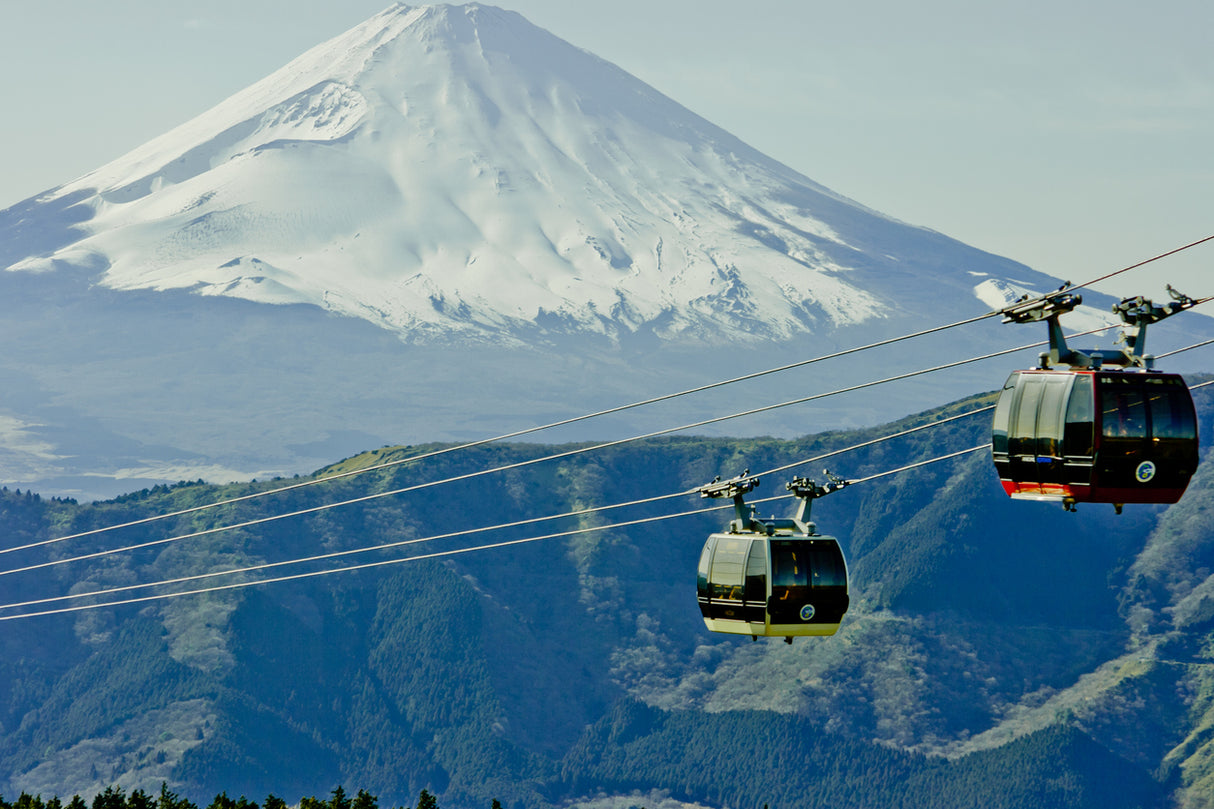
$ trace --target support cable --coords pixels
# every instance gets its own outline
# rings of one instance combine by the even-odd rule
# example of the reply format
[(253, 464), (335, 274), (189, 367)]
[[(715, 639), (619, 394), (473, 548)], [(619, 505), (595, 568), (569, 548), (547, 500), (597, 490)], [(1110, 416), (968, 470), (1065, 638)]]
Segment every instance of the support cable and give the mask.
[(207, 510), (397, 466), (429, 459), (443, 455), (561, 427), (726, 386), (885, 346), (966, 325), (996, 316), (1000, 312), (989, 312), (982, 315), (919, 331), (720, 381), (595, 412), (419, 454), (399, 459), (209, 503), (58, 537), (24, 545), (0, 549), (0, 555), (44, 545), (76, 539), (171, 518), (185, 516)]
[[(1166, 358), (1180, 353), (1209, 345), (1214, 344), (1214, 339), (1210, 339), (1192, 345), (1164, 353), (1155, 355), (1156, 359)], [(1204, 300), (1210, 300), (1209, 298)]]
[[(297, 517), (386, 497), (413, 492), (439, 485), (469, 480), (494, 473), (513, 470), (544, 462), (562, 459), (582, 454), (753, 415), (863, 389), (890, 382), (902, 380), (1043, 346), (1045, 341), (1032, 343), (936, 366), (765, 406), (627, 438), (614, 440), (486, 469), (335, 502), (200, 530), (188, 533), (4, 570), (0, 570), (0, 577), (147, 548), (179, 541), (263, 524), (292, 517)], [(1115, 326), (1106, 326), (1083, 334), (1106, 330)], [(30, 543), (27, 548), (49, 543)]]
[(991, 442), (986, 443), (931, 459), (910, 464), (891, 470), (874, 474), (861, 478), (848, 480), (849, 484), (866, 482), (902, 472), (922, 467), (936, 462), (950, 459), (985, 449), (991, 449)]
[[(558, 519), (582, 516), (614, 509), (646, 504), (691, 494), (695, 489), (638, 500), (484, 527), (302, 558), (147, 583), (44, 599), (0, 605), (0, 610), (6, 610), (183, 583), (221, 576), (253, 572), (290, 565), (326, 560), (475, 533), (483, 533)], [(378, 562), (192, 590), (0, 617), (0, 621), (77, 611), (260, 585), (403, 562), (439, 557), (639, 524), (730, 508), (726, 505), (602, 526), (589, 527), (528, 538)], [(767, 475), (816, 462), (991, 410), (994, 404), (881, 437), (761, 472), (760, 475)], [(848, 481), (848, 484), (867, 482), (990, 448), (988, 443)], [(1211, 344), (1214, 340), (1208, 340), (1161, 355), (1169, 356)], [(757, 504), (788, 498), (784, 495), (752, 501)], [(1193, 391), (1214, 384), (1212, 380), (1190, 386)]]
[(1151, 263), (1171, 256), (1213, 240), (1214, 235), (1210, 235), (1180, 247), (1170, 250), (1147, 259), (1091, 280), (1083, 284), (1075, 285), (1066, 288), (1060, 291), (1065, 292), (1075, 289), (1090, 287), (1096, 284), (1121, 274), (1141, 267)]
[[(674, 399), (856, 353), (978, 322), (1002, 314), (1001, 309), (951, 323), (732, 378), (553, 422), (387, 462), (200, 505), (19, 546), (0, 549), (0, 555), (43, 545), (66, 541), (186, 515), (349, 477), (523, 436)], [(1080, 284), (1066, 286), (1061, 292), (1084, 288), (1197, 246), (1214, 239), (1211, 235)]]
[[(692, 489), (621, 503), (586, 508), (554, 515), (526, 519), (489, 526), (466, 529), (426, 537), (403, 540), (282, 561), (270, 562), (146, 583), (116, 587), (0, 605), (0, 610), (14, 609), (163, 586), (186, 583), (216, 577), (251, 573), (291, 565), (330, 560), (365, 553), (388, 550), (433, 541), (512, 528), (560, 519), (580, 517), (612, 510), (642, 505), (695, 494), (699, 489)], [(769, 475), (851, 452), (989, 411), (995, 406), (991, 405), (921, 425), (760, 472), (756, 475)]]
[[(244, 581), (174, 592), (133, 597), (93, 604), (76, 605), (0, 617), (0, 621), (5, 621), (90, 610), (215, 592), (219, 592), (318, 577), (335, 573), (350, 572), (421, 560), (447, 557), (599, 531), (609, 530), (697, 515), (733, 508), (732, 503), (631, 520), (600, 526), (585, 527), (519, 539), (503, 541), (418, 555), (285, 575), (249, 581)], [(990, 443), (907, 466), (901, 469), (867, 477), (861, 480), (871, 480), (884, 475), (907, 470), (988, 448)], [(752, 501), (756, 505), (791, 498), (790, 493)]]

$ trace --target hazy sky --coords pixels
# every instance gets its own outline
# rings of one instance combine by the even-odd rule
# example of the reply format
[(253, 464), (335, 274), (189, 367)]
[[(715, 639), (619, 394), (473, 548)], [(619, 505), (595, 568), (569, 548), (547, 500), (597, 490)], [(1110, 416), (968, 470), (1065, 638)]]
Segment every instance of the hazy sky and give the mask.
[[(984, 2), (980, 0), (833, 0), (753, 0), (621, 0), (593, 3), (562, 0), (500, 0), (497, 4), (631, 72), (682, 104), (801, 173), (876, 210), (1079, 283), (1214, 233), (1214, 4), (1206, 0), (1115, 0)], [(70, 180), (191, 118), (303, 52), (388, 6), (386, 0), (3, 0), (0, 6), (0, 208)], [(1108, 292), (1160, 296), (1167, 280), (1194, 296), (1214, 294), (1213, 241), (1119, 281)]]

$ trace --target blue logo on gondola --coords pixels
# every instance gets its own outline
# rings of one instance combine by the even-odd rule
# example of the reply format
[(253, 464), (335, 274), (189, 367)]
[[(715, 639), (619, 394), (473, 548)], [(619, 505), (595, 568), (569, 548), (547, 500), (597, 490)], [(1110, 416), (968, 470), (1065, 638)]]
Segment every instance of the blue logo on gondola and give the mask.
[(1143, 461), (1136, 469), (1135, 476), (1139, 483), (1146, 483), (1152, 480), (1156, 473), (1157, 469), (1155, 464), (1151, 461)]
[(815, 613), (815, 607), (811, 604), (804, 604), (800, 611), (800, 616), (803, 621), (810, 621), (813, 617)]

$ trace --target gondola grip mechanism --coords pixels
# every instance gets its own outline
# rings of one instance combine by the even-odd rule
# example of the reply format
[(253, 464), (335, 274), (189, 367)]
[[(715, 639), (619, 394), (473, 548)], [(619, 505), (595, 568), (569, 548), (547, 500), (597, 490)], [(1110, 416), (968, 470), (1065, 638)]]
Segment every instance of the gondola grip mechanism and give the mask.
[(853, 482), (823, 470), (827, 480), (826, 484), (819, 485), (813, 480), (808, 478), (796, 477), (786, 484), (786, 489), (793, 493), (800, 501), (797, 511), (793, 519), (799, 529), (812, 536), (816, 529), (811, 520), (812, 503), (815, 499), (828, 495), (845, 487)]
[(702, 497), (709, 498), (731, 497), (734, 502), (736, 519), (731, 523), (731, 532), (756, 531), (762, 527), (753, 518), (754, 507), (745, 505), (744, 495), (755, 489), (761, 481), (757, 476), (749, 476), (748, 468), (741, 475), (722, 481), (718, 475), (714, 480), (698, 488)]

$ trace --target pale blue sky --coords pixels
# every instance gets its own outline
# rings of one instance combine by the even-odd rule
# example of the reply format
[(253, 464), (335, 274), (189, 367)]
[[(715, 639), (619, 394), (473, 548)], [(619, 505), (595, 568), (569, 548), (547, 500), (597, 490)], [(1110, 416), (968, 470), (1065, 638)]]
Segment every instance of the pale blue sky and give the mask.
[[(1074, 281), (1085, 280), (1214, 233), (1214, 5), (1207, 0), (983, 2), (972, 0), (833, 0), (756, 0), (748, 4), (701, 0), (618, 0), (608, 4), (563, 0), (499, 0), (543, 28), (624, 68), (691, 109), (811, 178), (874, 209)], [(0, 6), (0, 208), (74, 178), (191, 118), (313, 46), (387, 7), (385, 0), (46, 0), (37, 3), (5, 0)], [(1167, 280), (1193, 295), (1214, 295), (1214, 242), (1113, 285), (1111, 293), (1160, 295)]]

